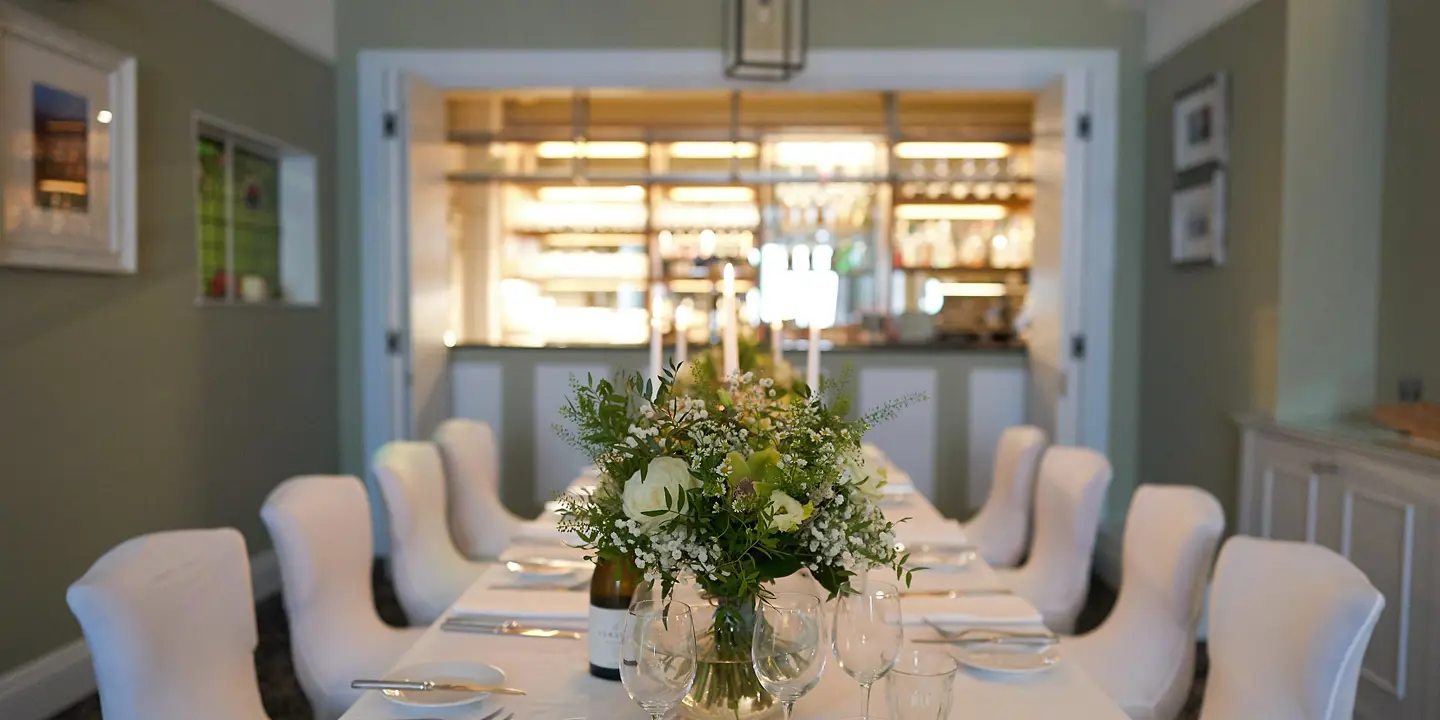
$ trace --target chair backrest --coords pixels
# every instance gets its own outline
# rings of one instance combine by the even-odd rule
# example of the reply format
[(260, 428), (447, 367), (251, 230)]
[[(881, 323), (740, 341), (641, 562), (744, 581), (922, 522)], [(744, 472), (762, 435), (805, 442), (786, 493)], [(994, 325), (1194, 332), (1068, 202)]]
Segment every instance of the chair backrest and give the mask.
[(1054, 446), (1044, 452), (1038, 473), (1033, 541), (1027, 563), (1017, 572), (1023, 575), (1028, 598), (1049, 615), (1059, 610), (1059, 616), (1046, 618), (1063, 629), (1071, 625), (1081, 609), (1088, 592), (1093, 552), (1104, 498), (1112, 476), (1111, 464), (1102, 453), (1083, 447)]
[(379, 617), (375, 607), (371, 577), (373, 558), (371, 519), (367, 494), (360, 480), (352, 476), (298, 476), (282, 483), (269, 495), (260, 512), (274, 542), (283, 579), (283, 596), (290, 627), (292, 652), (298, 678), (313, 706), (325, 705), (338, 690), (348, 689), (354, 663), (346, 659), (385, 642), (391, 631)]
[(258, 720), (266, 718), (255, 677), (254, 652), (258, 640), (248, 557), (244, 540), (236, 530), (226, 529), (163, 532), (130, 539), (105, 554), (67, 592), (67, 602), (83, 629), (93, 660), (104, 717), (108, 720)]
[(441, 423), (433, 437), (442, 454), (450, 503), (449, 508), (450, 527), (455, 543), (463, 553), (473, 559), (497, 558), (509, 544), (520, 521), (504, 508), (499, 492), (499, 476), (498, 455), (492, 429), (487, 423), (466, 419), (452, 418)]
[(991, 565), (997, 567), (1014, 567), (1023, 558), (1029, 536), (1037, 466), (1048, 442), (1045, 431), (1035, 426), (1018, 426), (1006, 429), (999, 439), (996, 450), (991, 485), (985, 502), (980, 510), (965, 526), (966, 538), (977, 547), (981, 556)]
[(478, 574), (453, 543), (448, 529), (444, 472), (439, 452), (433, 443), (400, 441), (385, 444), (376, 452), (374, 470), (387, 507), (392, 568), (398, 600), (412, 623), (427, 623), (442, 614)]
[(1211, 664), (1201, 718), (1211, 720), (1245, 717), (1272, 720), (1336, 720), (1352, 718), (1361, 661), (1385, 600), (1356, 566), (1324, 546), (1235, 536), (1224, 545), (1217, 564), (1211, 597), (1208, 641)]
[(1122, 550), (1123, 574), (1116, 605), (1103, 624), (1088, 637), (1106, 647), (1109, 659), (1127, 668), (1128, 683), (1136, 695), (1152, 706), (1162, 708), (1161, 717), (1176, 715), (1182, 709), (1193, 680), (1196, 633), (1207, 583), (1225, 521), (1222, 507), (1211, 494), (1197, 487), (1146, 484), (1136, 490), (1127, 517)]

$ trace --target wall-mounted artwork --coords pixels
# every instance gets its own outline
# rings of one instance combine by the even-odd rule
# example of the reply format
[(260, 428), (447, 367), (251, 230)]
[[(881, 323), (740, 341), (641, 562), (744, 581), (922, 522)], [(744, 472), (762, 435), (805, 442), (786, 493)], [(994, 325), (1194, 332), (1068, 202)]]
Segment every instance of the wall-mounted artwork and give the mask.
[(1192, 184), (1176, 189), (1172, 196), (1171, 259), (1174, 264), (1223, 264), (1226, 252), (1226, 170), (1216, 167)]
[(1228, 162), (1229, 109), (1228, 105), (1229, 81), (1227, 73), (1218, 72), (1177, 95), (1173, 107), (1174, 166), (1177, 173), (1212, 163), (1221, 164)]
[(135, 59), (28, 14), (0, 5), (0, 136), (12, 139), (0, 161), (0, 264), (43, 269), (111, 273), (136, 272), (136, 140)]

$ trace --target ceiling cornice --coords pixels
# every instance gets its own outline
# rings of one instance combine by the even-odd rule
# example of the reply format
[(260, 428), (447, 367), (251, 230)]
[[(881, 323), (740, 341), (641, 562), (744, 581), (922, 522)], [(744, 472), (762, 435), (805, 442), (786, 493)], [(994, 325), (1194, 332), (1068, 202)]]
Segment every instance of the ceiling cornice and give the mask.
[(335, 0), (214, 0), (212, 1), (311, 55), (333, 65), (336, 59)]

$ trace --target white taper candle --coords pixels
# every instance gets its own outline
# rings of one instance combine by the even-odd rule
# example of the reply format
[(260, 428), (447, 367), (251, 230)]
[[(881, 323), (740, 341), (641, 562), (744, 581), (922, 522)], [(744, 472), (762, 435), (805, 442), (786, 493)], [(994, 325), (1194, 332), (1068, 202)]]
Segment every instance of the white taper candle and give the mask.
[(739, 370), (738, 341), (738, 321), (735, 297), (735, 272), (733, 264), (727, 263), (724, 268), (723, 281), (723, 301), (722, 310), (723, 336), (723, 368), (724, 374), (727, 378)]

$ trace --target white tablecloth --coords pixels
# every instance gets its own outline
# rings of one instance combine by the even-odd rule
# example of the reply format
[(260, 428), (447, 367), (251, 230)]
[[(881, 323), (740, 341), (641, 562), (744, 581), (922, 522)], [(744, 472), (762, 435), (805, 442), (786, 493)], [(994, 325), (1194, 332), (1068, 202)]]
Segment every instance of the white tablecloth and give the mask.
[[(437, 661), (473, 661), (490, 663), (505, 670), (507, 684), (527, 690), (529, 695), (499, 700), (519, 720), (628, 720), (648, 717), (627, 696), (621, 683), (596, 679), (587, 673), (587, 642), (441, 632), (437, 621), (395, 666)], [(1127, 720), (1120, 708), (1074, 663), (1064, 662), (1062, 645), (1062, 662), (1044, 674), (1009, 678), (980, 675), (962, 669), (957, 677), (952, 717), (1003, 720)], [(797, 704), (794, 717), (798, 720), (822, 720), (859, 714), (860, 687), (829, 658), (820, 684)], [(473, 720), (490, 712), (494, 698), (481, 705), (449, 710), (410, 710), (390, 703), (378, 693), (369, 693), (343, 716), (342, 720), (397, 720), (401, 718), (435, 718)], [(961, 570), (917, 572), (912, 589), (988, 589), (1000, 586), (997, 575), (977, 559)], [(918, 530), (946, 520), (921, 495), (907, 495), (905, 504), (886, 509), (887, 516), (910, 517)], [(958, 610), (966, 609), (966, 599), (914, 598), (911, 607), (933, 607), (952, 601)], [(872, 716), (884, 718), (884, 680), (874, 686)], [(906, 626), (906, 639), (935, 637), (934, 631), (924, 626)], [(871, 577), (893, 583), (893, 575), (877, 571)], [(1018, 629), (1044, 629), (1037, 625), (1006, 625)], [(542, 548), (526, 548), (541, 555)]]

